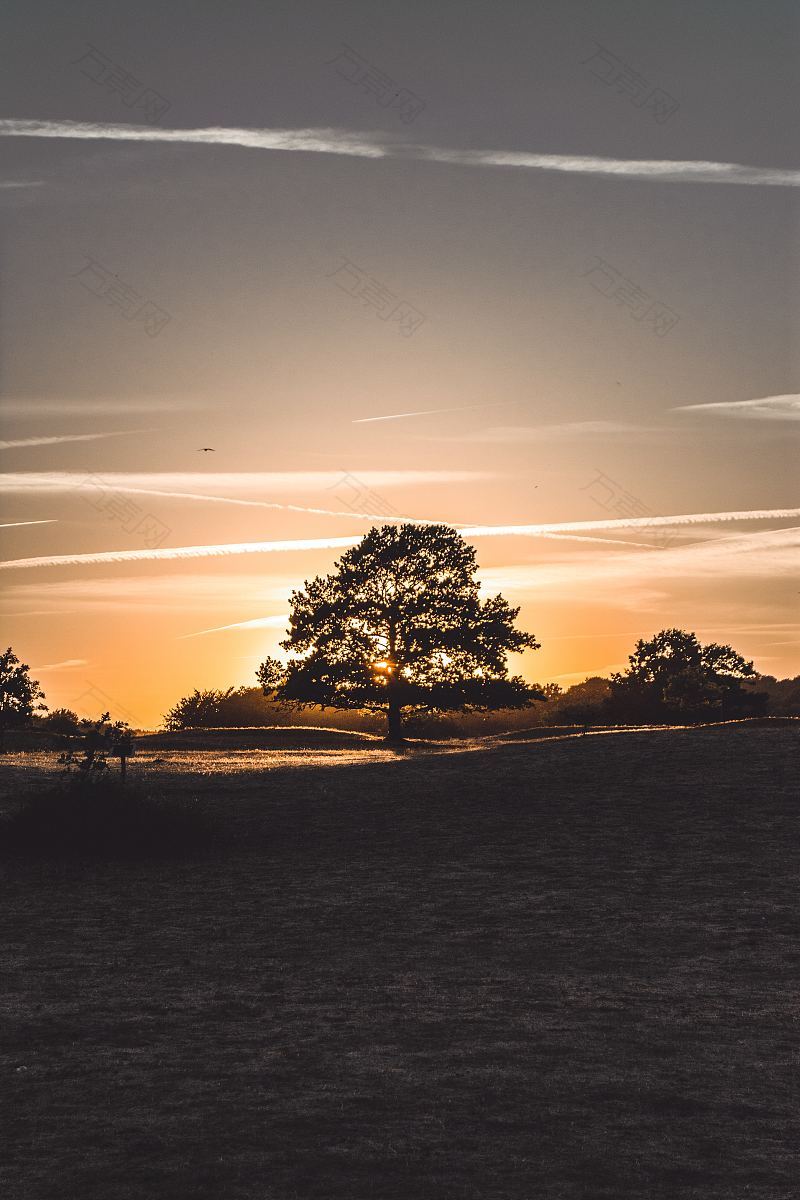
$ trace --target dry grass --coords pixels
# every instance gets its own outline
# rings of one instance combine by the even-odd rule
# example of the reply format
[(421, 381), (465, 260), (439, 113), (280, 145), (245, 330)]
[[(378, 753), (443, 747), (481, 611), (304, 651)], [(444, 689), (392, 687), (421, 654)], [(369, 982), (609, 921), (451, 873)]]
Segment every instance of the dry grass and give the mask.
[[(525, 1200), (782, 1199), (796, 1196), (799, 950), (797, 940), (798, 805), (793, 776), (798, 740), (796, 728), (738, 728), (605, 734), (395, 756), (379, 747), (353, 751), (246, 751), (147, 751), (131, 767), (177, 796), (194, 796), (228, 828), (232, 840), (212, 859), (134, 865), (4, 861), (5, 988), (2, 1077), (7, 1106), (0, 1186), (6, 1200)], [(53, 755), (8, 755), (4, 771), (5, 807), (53, 767)]]

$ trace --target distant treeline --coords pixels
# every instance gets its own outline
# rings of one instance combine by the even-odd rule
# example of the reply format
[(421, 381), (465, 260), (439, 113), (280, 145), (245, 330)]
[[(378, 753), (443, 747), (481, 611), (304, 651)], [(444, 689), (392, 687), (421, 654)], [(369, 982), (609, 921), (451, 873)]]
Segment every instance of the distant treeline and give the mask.
[[(500, 710), (488, 713), (415, 714), (408, 717), (406, 725), (409, 736), (428, 737), (477, 736), (538, 726), (582, 724), (653, 723), (653, 714), (635, 712), (614, 703), (610, 679), (592, 677), (565, 690), (552, 683), (542, 687), (548, 699), (521, 710)], [(242, 686), (225, 690), (197, 690), (182, 699), (166, 714), (162, 725), (169, 730), (223, 727), (314, 726), (381, 734), (386, 721), (378, 712), (339, 710), (314, 706), (292, 710), (265, 697), (261, 688)], [(759, 676), (741, 685), (750, 703), (736, 713), (718, 713), (718, 719), (734, 716), (800, 716), (800, 677), (779, 680), (771, 676)], [(30, 726), (56, 734), (75, 735), (84, 723), (70, 710), (58, 709), (46, 715), (33, 717)]]
[[(565, 690), (552, 683), (541, 688), (548, 698), (521, 710), (502, 710), (486, 713), (412, 714), (405, 723), (410, 737), (470, 737), (540, 726), (567, 725), (642, 724), (754, 716), (800, 716), (800, 676), (782, 681), (770, 676), (758, 676), (741, 684), (744, 699), (737, 703), (735, 710), (695, 714), (636, 712), (630, 704), (624, 704), (614, 695), (610, 679), (594, 676)], [(237, 728), (279, 726), (316, 726), (378, 734), (383, 732), (385, 721), (379, 712), (325, 709), (314, 705), (294, 710), (266, 698), (260, 687), (241, 687), (224, 690), (197, 690), (180, 700), (164, 717), (163, 727), (172, 731), (195, 728)], [(61, 709), (32, 720), (32, 726), (52, 733), (75, 735), (84, 724), (71, 710)]]
[[(556, 683), (541, 688), (547, 698), (526, 708), (485, 713), (412, 714), (405, 720), (408, 736), (476, 736), (537, 726), (580, 724), (646, 723), (681, 720), (679, 712), (637, 711), (630, 697), (615, 695), (611, 680), (593, 676), (563, 691)], [(260, 688), (242, 687), (223, 690), (197, 690), (180, 700), (164, 717), (164, 727), (170, 730), (193, 728), (272, 726), (319, 726), (382, 734), (385, 722), (381, 713), (313, 707), (289, 709), (265, 697)], [(683, 713), (683, 720), (720, 719), (759, 715), (800, 716), (800, 676), (782, 681), (767, 675), (743, 682), (736, 704), (716, 712)]]
[[(404, 732), (413, 737), (469, 737), (541, 726), (647, 724), (685, 724), (763, 716), (800, 717), (800, 676), (781, 680), (759, 673), (730, 647), (717, 644), (701, 645), (695, 634), (670, 628), (637, 643), (626, 670), (607, 677), (591, 677), (565, 690), (555, 683), (527, 687), (526, 700), (511, 708), (493, 704), (410, 706), (404, 719)], [(258, 671), (262, 687), (230, 687), (225, 690), (195, 690), (177, 702), (162, 718), (165, 730), (283, 726), (317, 726), (375, 734), (384, 732), (386, 716), (382, 708), (341, 707), (286, 699), (264, 668)], [(0, 749), (4, 732), (27, 727), (58, 736), (82, 736), (92, 724), (67, 708), (46, 712), (41, 689), (10, 648), (0, 656)]]

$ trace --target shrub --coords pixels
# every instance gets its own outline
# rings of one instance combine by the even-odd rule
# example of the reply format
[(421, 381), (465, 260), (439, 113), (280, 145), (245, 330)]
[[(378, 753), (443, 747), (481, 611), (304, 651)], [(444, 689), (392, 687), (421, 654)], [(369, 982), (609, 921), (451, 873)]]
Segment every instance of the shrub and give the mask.
[(74, 711), (64, 708), (58, 708), (35, 720), (34, 727), (50, 733), (71, 736), (78, 736), (80, 731), (80, 720)]

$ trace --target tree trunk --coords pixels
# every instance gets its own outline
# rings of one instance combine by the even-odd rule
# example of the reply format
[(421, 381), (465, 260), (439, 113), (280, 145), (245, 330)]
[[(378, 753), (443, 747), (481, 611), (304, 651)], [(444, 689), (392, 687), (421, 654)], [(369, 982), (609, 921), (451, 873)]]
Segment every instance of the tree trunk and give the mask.
[(387, 731), (386, 738), (387, 742), (398, 743), (403, 742), (401, 709), (399, 704), (394, 697), (390, 697), (387, 713)]
[(386, 742), (397, 744), (403, 742), (401, 706), (397, 697), (397, 689), (399, 682), (399, 666), (396, 650), (397, 646), (396, 618), (394, 612), (389, 616), (388, 639), (388, 646), (389, 650), (388, 661), (389, 665), (387, 679), (388, 696), (387, 729)]

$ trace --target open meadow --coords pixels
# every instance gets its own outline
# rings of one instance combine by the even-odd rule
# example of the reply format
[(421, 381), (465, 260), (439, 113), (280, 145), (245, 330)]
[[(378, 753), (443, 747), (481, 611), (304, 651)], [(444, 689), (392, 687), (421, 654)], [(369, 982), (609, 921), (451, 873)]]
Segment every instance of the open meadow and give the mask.
[[(231, 738), (211, 751), (145, 738), (128, 771), (172, 796), (195, 797), (218, 831), (214, 844), (195, 853), (152, 861), (44, 860), (2, 855), (5, 1006), (1, 1028), (5, 1150), (0, 1158), (0, 1191), (7, 1200), (287, 1200), (644, 1200), (786, 1200), (797, 1195), (800, 954), (798, 939), (798, 721), (685, 729), (653, 729), (420, 746), (396, 754), (365, 735), (281, 734), (273, 748), (248, 749)], [(0, 808), (12, 812), (25, 791), (57, 770), (55, 752), (5, 754)]]

